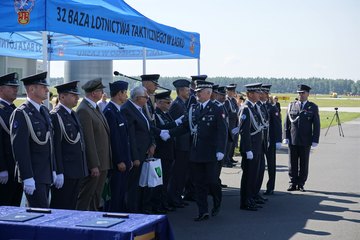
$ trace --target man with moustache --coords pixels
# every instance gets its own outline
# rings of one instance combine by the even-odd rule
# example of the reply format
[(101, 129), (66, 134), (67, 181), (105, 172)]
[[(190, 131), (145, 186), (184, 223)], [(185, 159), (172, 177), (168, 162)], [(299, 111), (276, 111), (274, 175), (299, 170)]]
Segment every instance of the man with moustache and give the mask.
[(55, 86), (57, 90), (59, 102), (56, 106), (50, 113), (54, 128), (54, 149), (56, 161), (56, 168), (57, 176), (54, 185), (51, 189), (51, 200), (50, 207), (58, 209), (75, 209), (78, 195), (80, 190), (80, 181), (88, 175), (88, 170), (85, 155), (85, 147), (84, 138), (80, 122), (76, 114), (72, 109), (77, 106), (80, 93), (77, 86), (79, 80), (66, 83)]
[(14, 72), (0, 77), (0, 151), (0, 206), (20, 206), (23, 191), (22, 186), (14, 177), (15, 163), (13, 156), (12, 151), (10, 136), (10, 124), (9, 120), (12, 113), (16, 108), (13, 103), (17, 96), (18, 88), (19, 84), (18, 79), (18, 74)]
[(23, 184), (24, 191), (28, 202), (28, 206), (45, 208), (49, 208), (49, 192), (50, 186), (56, 179), (54, 156), (52, 151), (53, 129), (49, 113), (46, 107), (41, 104), (48, 98), (49, 89), (46, 80), (47, 72), (43, 72), (32, 76), (21, 79), (25, 86), (27, 97), (26, 101), (15, 110), (11, 115), (10, 132), (12, 144), (12, 148), (16, 165), (17, 172), (19, 179)]

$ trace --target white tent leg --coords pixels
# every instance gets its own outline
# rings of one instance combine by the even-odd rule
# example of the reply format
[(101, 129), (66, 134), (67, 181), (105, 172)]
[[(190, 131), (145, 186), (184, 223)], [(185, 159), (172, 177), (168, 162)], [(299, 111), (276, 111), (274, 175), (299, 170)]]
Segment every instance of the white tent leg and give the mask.
[(146, 74), (146, 48), (143, 48), (143, 74)]
[(198, 65), (197, 63), (197, 70), (199, 76), (200, 74), (200, 58), (198, 58), (197, 61)]

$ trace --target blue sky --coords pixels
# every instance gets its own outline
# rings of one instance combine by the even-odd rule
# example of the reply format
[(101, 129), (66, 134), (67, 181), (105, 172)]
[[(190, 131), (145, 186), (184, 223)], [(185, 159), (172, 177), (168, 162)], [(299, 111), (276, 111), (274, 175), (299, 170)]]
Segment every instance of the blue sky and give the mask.
[[(344, 78), (356, 80), (360, 80), (360, 0), (210, 0), (183, 0), (179, 1), (167, 0), (125, 0), (128, 4), (146, 16), (158, 22), (184, 30), (201, 33), (201, 50), (200, 73), (213, 77), (217, 76), (242, 77), (283, 77), (298, 78), (303, 77)], [(158, 73), (164, 76), (189, 76), (197, 73), (197, 60), (154, 60), (147, 62), (147, 73)], [(142, 75), (142, 61), (115, 61), (114, 69), (128, 75)], [(62, 75), (61, 71), (54, 71), (62, 63), (52, 63), (52, 76)]]

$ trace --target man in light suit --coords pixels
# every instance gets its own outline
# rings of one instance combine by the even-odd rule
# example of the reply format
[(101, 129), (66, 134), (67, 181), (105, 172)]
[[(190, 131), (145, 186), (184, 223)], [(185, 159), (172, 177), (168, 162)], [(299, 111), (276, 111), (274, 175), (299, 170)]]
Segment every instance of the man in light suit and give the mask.
[(78, 91), (77, 84), (80, 81), (73, 81), (55, 86), (59, 95), (59, 103), (51, 112), (51, 117), (54, 127), (54, 147), (56, 162), (57, 177), (53, 187), (51, 189), (51, 194), (52, 194), (50, 206), (52, 208), (63, 209), (75, 209), (80, 187), (80, 181), (88, 175), (88, 170), (85, 155), (85, 148), (83, 132), (78, 118), (76, 114), (72, 109), (77, 105), (80, 92)]
[(111, 198), (109, 206), (109, 211), (114, 212), (126, 212), (125, 199), (125, 194), (126, 194), (129, 172), (132, 166), (130, 151), (130, 143), (128, 125), (126, 119), (121, 110), (121, 106), (127, 101), (127, 93), (128, 83), (123, 81), (117, 81), (113, 83), (109, 83), (111, 97), (111, 101), (106, 106), (104, 110), (104, 114), (107, 120), (111, 133), (110, 132), (112, 155), (113, 169), (109, 171), (110, 182)]
[(9, 120), (12, 113), (16, 108), (13, 102), (16, 98), (19, 84), (18, 77), (18, 73), (11, 73), (0, 77), (0, 206), (20, 206), (23, 191), (22, 186), (14, 177), (15, 162), (13, 157), (10, 136), (10, 124)]
[(130, 93), (130, 98), (121, 108), (122, 113), (124, 114), (128, 123), (130, 142), (131, 156), (133, 167), (130, 171), (127, 198), (127, 210), (130, 212), (139, 212), (150, 213), (152, 212), (151, 199), (151, 192), (147, 187), (141, 188), (139, 186), (139, 181), (142, 164), (148, 156), (153, 156), (156, 147), (154, 138), (151, 129), (151, 124), (150, 119), (148, 119), (143, 111), (144, 106), (146, 105), (149, 98), (146, 90), (143, 86), (139, 86), (132, 89)]
[(91, 174), (82, 180), (76, 208), (79, 210), (99, 210), (100, 206), (101, 196), (104, 186), (108, 170), (111, 168), (111, 158), (110, 135), (109, 127), (105, 118), (96, 103), (102, 97), (104, 85), (102, 83), (101, 78), (96, 78), (98, 79), (91, 80), (85, 83), (82, 87), (85, 92), (85, 96), (77, 109), (77, 113), (84, 132), (84, 137), (86, 149), (85, 149), (88, 168)]
[(42, 73), (27, 77), (22, 79), (26, 89), (27, 95), (27, 100), (12, 113), (10, 123), (11, 128), (10, 133), (14, 158), (16, 162), (17, 173), (20, 181), (23, 182), (24, 191), (30, 207), (36, 207), (49, 208), (49, 192), (50, 186), (55, 180), (56, 176), (54, 158), (52, 147), (53, 129), (49, 113), (45, 106), (41, 103), (46, 100), (49, 92), (48, 85), (46, 81), (47, 72)]

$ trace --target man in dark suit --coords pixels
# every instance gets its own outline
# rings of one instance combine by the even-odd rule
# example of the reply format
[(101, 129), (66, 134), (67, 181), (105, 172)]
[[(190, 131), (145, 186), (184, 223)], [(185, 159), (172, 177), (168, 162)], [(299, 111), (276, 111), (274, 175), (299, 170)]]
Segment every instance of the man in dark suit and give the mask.
[(141, 76), (142, 83), (143, 87), (147, 90), (147, 93), (149, 97), (146, 104), (143, 109), (146, 116), (150, 122), (153, 126), (153, 129), (156, 125), (155, 118), (155, 92), (159, 84), (158, 85), (158, 80), (160, 76), (159, 74), (146, 74)]
[(88, 175), (88, 169), (85, 157), (85, 147), (84, 138), (81, 125), (76, 113), (72, 110), (78, 103), (80, 93), (77, 86), (79, 80), (66, 83), (55, 86), (57, 90), (59, 102), (57, 106), (50, 112), (52, 121), (54, 126), (54, 149), (56, 161), (56, 168), (57, 176), (54, 185), (51, 189), (51, 200), (50, 207), (60, 209), (75, 209), (78, 195), (80, 190), (80, 181)]
[(109, 127), (105, 118), (96, 103), (102, 97), (104, 85), (102, 84), (101, 77), (87, 82), (82, 87), (85, 92), (85, 97), (77, 108), (77, 112), (84, 134), (86, 158), (88, 168), (91, 174), (82, 180), (76, 208), (79, 210), (97, 210), (101, 208), (100, 203), (108, 170), (112, 167), (111, 158), (110, 133)]
[(0, 206), (4, 205), (7, 206), (20, 206), (22, 195), (22, 185), (15, 179), (14, 175), (15, 167), (15, 163), (12, 152), (10, 136), (10, 124), (9, 120), (12, 113), (16, 108), (13, 102), (16, 98), (19, 84), (18, 79), (18, 73), (11, 73), (0, 77), (0, 149), (1, 147), (0, 156)]
[(290, 185), (287, 190), (290, 191), (299, 190), (303, 192), (305, 191), (304, 186), (308, 176), (309, 159), (311, 147), (315, 147), (319, 144), (320, 130), (320, 124), (319, 111), (318, 107), (315, 103), (308, 101), (310, 87), (304, 84), (300, 84), (297, 91), (299, 95), (297, 101), (290, 103), (284, 125), (284, 143), (288, 144), (289, 148), (289, 169)]
[(246, 84), (247, 94), (247, 99), (242, 107), (240, 115), (240, 149), (242, 158), (241, 167), (243, 171), (241, 181), (241, 196), (240, 209), (253, 211), (257, 211), (257, 206), (254, 200), (256, 189), (256, 182), (258, 175), (259, 164), (263, 153), (263, 126), (261, 121), (261, 117), (258, 111), (256, 104), (259, 100), (259, 94), (261, 91), (261, 83)]
[(11, 117), (10, 132), (12, 143), (12, 148), (16, 165), (19, 180), (23, 182), (24, 191), (30, 207), (36, 207), (49, 208), (49, 190), (50, 186), (55, 180), (56, 176), (54, 158), (52, 147), (53, 129), (49, 113), (45, 106), (41, 103), (48, 98), (49, 89), (46, 81), (47, 71), (28, 77), (22, 79), (25, 86), (27, 94), (27, 100), (12, 113)]
[(150, 120), (146, 116), (143, 109), (149, 98), (147, 91), (143, 86), (137, 86), (130, 91), (130, 99), (123, 104), (121, 111), (124, 115), (128, 123), (131, 157), (133, 168), (130, 170), (128, 182), (127, 205), (127, 210), (130, 212), (138, 212), (150, 213), (152, 212), (151, 199), (151, 192), (147, 187), (139, 188), (139, 181), (142, 164), (148, 156), (153, 156), (156, 146), (154, 138), (152, 133)]
[(262, 90), (264, 97), (263, 107), (267, 111), (269, 119), (268, 120), (268, 146), (265, 152), (269, 179), (266, 185), (266, 190), (263, 195), (272, 195), (274, 191), (275, 186), (276, 166), (276, 149), (281, 149), (282, 128), (281, 123), (280, 112), (278, 108), (269, 101), (269, 95), (271, 84), (262, 84)]
[(219, 213), (221, 204), (221, 187), (217, 176), (218, 166), (217, 161), (221, 161), (224, 157), (227, 132), (224, 113), (222, 108), (210, 100), (213, 82), (201, 81), (196, 81), (196, 92), (199, 103), (189, 109), (189, 124), (191, 133), (193, 137), (190, 156), (190, 167), (195, 188), (196, 197), (196, 201), (198, 208), (198, 216), (193, 220), (198, 221), (206, 220), (209, 218), (207, 197), (210, 190), (213, 196), (217, 196), (217, 199), (214, 199), (214, 205), (211, 212), (212, 216), (216, 216)]
[[(169, 202), (171, 206), (180, 208), (184, 208), (184, 203), (182, 199), (182, 194), (183, 194), (186, 181), (189, 176), (188, 163), (190, 155), (191, 139), (190, 132), (175, 137), (175, 162), (174, 162), (172, 174), (170, 178), (169, 189)], [(188, 115), (188, 104), (190, 91), (189, 87), (190, 81), (183, 79), (179, 79), (173, 82), (173, 84), (176, 89), (177, 97), (171, 104), (169, 111), (169, 113), (172, 119), (179, 119), (184, 116), (184, 121), (187, 121)]]
[(111, 198), (110, 200), (109, 211), (114, 212), (126, 212), (125, 197), (128, 182), (129, 172), (132, 167), (130, 148), (129, 130), (127, 121), (122, 111), (122, 105), (127, 101), (127, 95), (128, 83), (124, 81), (116, 81), (112, 83), (109, 83), (111, 100), (106, 106), (104, 110), (104, 114), (107, 120), (110, 129), (111, 145), (112, 155), (113, 169), (109, 171)]

